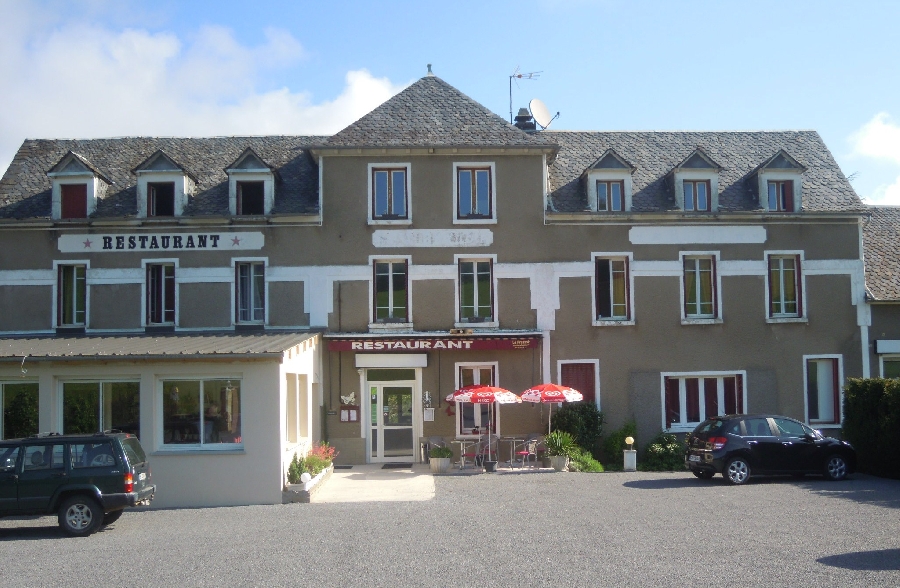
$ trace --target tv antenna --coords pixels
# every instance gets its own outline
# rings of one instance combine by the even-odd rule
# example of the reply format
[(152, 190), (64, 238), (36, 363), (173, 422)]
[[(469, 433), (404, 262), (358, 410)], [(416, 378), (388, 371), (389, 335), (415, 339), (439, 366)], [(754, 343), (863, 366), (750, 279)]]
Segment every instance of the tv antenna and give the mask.
[(519, 66), (517, 66), (514, 71), (509, 77), (509, 96), (510, 118), (510, 124), (514, 123), (513, 113), (512, 90), (513, 81), (515, 80), (518, 88), (518, 80), (523, 79), (533, 80), (539, 78), (542, 71), (524, 73), (520, 72)]

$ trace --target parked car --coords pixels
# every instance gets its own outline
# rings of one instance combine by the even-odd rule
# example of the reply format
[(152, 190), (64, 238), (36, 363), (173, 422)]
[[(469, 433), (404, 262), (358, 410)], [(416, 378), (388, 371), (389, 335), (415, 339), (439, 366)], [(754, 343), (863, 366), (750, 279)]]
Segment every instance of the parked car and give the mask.
[(856, 469), (856, 452), (848, 442), (829, 437), (794, 419), (782, 416), (766, 415), (728, 415), (711, 418), (698, 425), (688, 438), (685, 456), (685, 464), (697, 478), (709, 479), (719, 472), (730, 484), (745, 484), (752, 475), (765, 474), (789, 474), (793, 475), (820, 474), (829, 480), (842, 480)]
[(23, 516), (57, 514), (60, 527), (70, 536), (86, 536), (117, 520), (126, 508), (151, 503), (157, 487), (152, 484), (149, 462), (136, 436), (130, 434), (110, 431), (91, 435), (44, 434), (27, 438), (0, 441), (0, 516)]

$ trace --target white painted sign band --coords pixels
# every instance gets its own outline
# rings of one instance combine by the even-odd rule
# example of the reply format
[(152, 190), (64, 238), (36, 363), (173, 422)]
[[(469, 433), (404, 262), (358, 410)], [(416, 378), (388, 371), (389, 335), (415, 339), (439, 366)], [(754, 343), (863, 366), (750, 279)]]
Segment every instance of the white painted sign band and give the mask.
[(487, 229), (457, 230), (450, 229), (416, 230), (401, 229), (403, 230), (377, 230), (373, 232), (372, 242), (374, 247), (381, 248), (395, 248), (450, 247), (456, 248), (463, 247), (485, 247), (493, 244), (493, 235), (491, 230)]
[(766, 228), (759, 226), (721, 226), (696, 225), (690, 226), (655, 227), (644, 226), (631, 228), (629, 232), (629, 240), (634, 244), (658, 245), (705, 244), (761, 244), (766, 242)]

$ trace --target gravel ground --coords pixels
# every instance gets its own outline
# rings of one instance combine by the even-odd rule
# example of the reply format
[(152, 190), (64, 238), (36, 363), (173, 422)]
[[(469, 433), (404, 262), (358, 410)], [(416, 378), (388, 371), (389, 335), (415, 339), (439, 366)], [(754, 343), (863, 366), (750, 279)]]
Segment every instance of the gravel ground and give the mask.
[(0, 586), (392, 586), (754, 586), (900, 586), (900, 482), (857, 475), (845, 482), (829, 483), (819, 479), (756, 479), (745, 487), (727, 487), (721, 478), (703, 482), (683, 473), (620, 473), (590, 474), (527, 472), (437, 477), (434, 501), (257, 506), (127, 512), (117, 523), (88, 538), (65, 539), (55, 526), (55, 518), (0, 521)]

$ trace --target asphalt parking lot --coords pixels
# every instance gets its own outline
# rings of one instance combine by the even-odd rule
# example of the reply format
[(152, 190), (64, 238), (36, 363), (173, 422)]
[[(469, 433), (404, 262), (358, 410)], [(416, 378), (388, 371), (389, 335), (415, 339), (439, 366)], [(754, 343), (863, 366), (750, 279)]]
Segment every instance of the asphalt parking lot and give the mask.
[(13, 586), (427, 586), (900, 586), (900, 482), (857, 475), (845, 482), (784, 478), (758, 479), (743, 487), (728, 487), (721, 478), (703, 482), (686, 473), (597, 473), (518, 473), (436, 477), (434, 500), (280, 505), (128, 512), (115, 524), (88, 538), (64, 538), (52, 518), (0, 521), (0, 586)]

